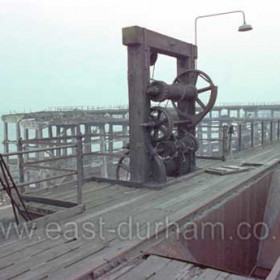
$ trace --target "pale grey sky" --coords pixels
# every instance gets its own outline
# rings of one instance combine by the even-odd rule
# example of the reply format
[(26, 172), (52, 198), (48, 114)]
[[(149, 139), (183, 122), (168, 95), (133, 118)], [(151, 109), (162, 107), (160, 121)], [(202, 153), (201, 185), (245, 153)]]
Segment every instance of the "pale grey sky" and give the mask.
[[(198, 68), (208, 73), (219, 88), (218, 103), (280, 102), (278, 75), (280, 67), (280, 45), (279, 34), (280, 22), (278, 1), (234, 0), (191, 1), (187, 0), (164, 1), (160, 0), (125, 1), (65, 0), (0, 0), (0, 82), (1, 112), (28, 110), (40, 110), (52, 106), (67, 106), (90, 105), (94, 106), (127, 104), (126, 50), (121, 41), (121, 27), (137, 25), (192, 43), (194, 42), (194, 20), (197, 15), (243, 9), (246, 13), (247, 22), (255, 27), (253, 31), (244, 33), (237, 32), (237, 28), (242, 22), (241, 14), (237, 14), (200, 20), (198, 27), (198, 43), (199, 51)], [(170, 59), (160, 58), (155, 70), (155, 77), (171, 82), (175, 74), (175, 63)]]

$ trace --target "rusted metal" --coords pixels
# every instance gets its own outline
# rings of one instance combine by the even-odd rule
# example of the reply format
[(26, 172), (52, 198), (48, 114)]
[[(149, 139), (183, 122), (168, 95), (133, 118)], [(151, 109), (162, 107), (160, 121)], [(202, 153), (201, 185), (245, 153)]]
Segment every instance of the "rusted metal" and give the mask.
[[(191, 87), (194, 95), (186, 94), (178, 100), (172, 100), (172, 103), (179, 116), (181, 116), (191, 122), (188, 125), (193, 127), (199, 123), (209, 112), (213, 107), (215, 103), (217, 95), (217, 87), (213, 83), (210, 77), (205, 73), (199, 70), (191, 69), (192, 70), (187, 70), (182, 73), (181, 72), (177, 78), (173, 81), (175, 85), (181, 84), (185, 87)], [(179, 109), (179, 103), (176, 105), (175, 101), (181, 102), (185, 99), (187, 99), (189, 103), (193, 98), (201, 109), (193, 114), (187, 113)], [(198, 89), (197, 87), (197, 83), (199, 76), (208, 83), (208, 86)], [(207, 103), (205, 104), (200, 100), (199, 94), (200, 94), (205, 92), (209, 92), (209, 98)]]

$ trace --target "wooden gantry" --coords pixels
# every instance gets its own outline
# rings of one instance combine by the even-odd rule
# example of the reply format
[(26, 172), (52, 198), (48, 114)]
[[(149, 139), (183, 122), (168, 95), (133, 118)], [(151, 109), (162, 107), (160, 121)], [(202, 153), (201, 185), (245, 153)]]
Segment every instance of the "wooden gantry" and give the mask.
[[(142, 125), (149, 122), (150, 106), (150, 99), (146, 93), (148, 85), (150, 84), (150, 67), (153, 63), (152, 58), (153, 55), (161, 54), (176, 58), (177, 67), (177, 75), (189, 69), (194, 69), (195, 63), (197, 56), (197, 48), (193, 45), (137, 26), (123, 28), (123, 44), (127, 46), (128, 50), (128, 77), (129, 99), (129, 123), (130, 131), (129, 135), (130, 149), (130, 165), (131, 181), (145, 183), (151, 182), (156, 183), (159, 178), (155, 178), (154, 170), (152, 164), (150, 147), (151, 139), (149, 131)], [(195, 110), (195, 105), (193, 101), (188, 104), (178, 104), (185, 107), (180, 110), (186, 111), (187, 113), (194, 114)]]

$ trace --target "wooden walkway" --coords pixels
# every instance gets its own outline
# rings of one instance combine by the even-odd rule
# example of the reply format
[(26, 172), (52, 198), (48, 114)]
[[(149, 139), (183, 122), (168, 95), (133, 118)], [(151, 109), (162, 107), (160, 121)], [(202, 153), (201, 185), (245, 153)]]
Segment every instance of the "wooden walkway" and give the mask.
[[(33, 233), (32, 238), (22, 237), (21, 240), (12, 238), (3, 243), (0, 248), (0, 279), (57, 279), (77, 279), (88, 274), (92, 271), (101, 275), (123, 262), (139, 255), (150, 247), (158, 239), (163, 238), (166, 228), (173, 222), (181, 224), (191, 220), (202, 211), (209, 209), (217, 202), (230, 196), (234, 190), (267, 170), (280, 159), (280, 144), (276, 144), (253, 150), (245, 153), (237, 159), (233, 159), (226, 162), (208, 160), (203, 162), (203, 168), (226, 165), (239, 165), (245, 163), (258, 164), (248, 171), (240, 173), (222, 176), (207, 173), (200, 171), (194, 176), (180, 180), (161, 190), (137, 189), (106, 183), (98, 183), (94, 182), (86, 183), (83, 188), (83, 200), (87, 209), (81, 213), (69, 211), (67, 215), (56, 213), (47, 217), (54, 224), (41, 224)], [(75, 188), (58, 188), (38, 194), (38, 196), (75, 202), (76, 196)]]

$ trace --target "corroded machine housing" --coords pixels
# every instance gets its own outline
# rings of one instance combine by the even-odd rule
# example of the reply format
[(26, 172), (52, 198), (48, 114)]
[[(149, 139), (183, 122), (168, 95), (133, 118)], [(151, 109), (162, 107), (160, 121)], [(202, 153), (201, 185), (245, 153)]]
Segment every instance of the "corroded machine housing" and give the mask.
[[(165, 183), (168, 176), (174, 177), (190, 173), (196, 166), (195, 153), (198, 148), (198, 141), (195, 137), (195, 126), (202, 120), (215, 104), (217, 89), (208, 75), (201, 71), (195, 69), (195, 61), (197, 57), (197, 50), (196, 46), (160, 34), (137, 26), (123, 28), (123, 44), (128, 47), (128, 76), (129, 98), (129, 145), (130, 165), (129, 169), (131, 181), (146, 184), (158, 184)], [(157, 62), (158, 53), (176, 58), (177, 64), (177, 76), (172, 84), (168, 84), (162, 81), (151, 80), (149, 68)], [(173, 107), (164, 107), (159, 104), (154, 106), (150, 104), (157, 102), (161, 103), (169, 100)], [(210, 93), (207, 102), (201, 101), (200, 94), (206, 92)], [(197, 79), (203, 79), (207, 86), (199, 88)]]

